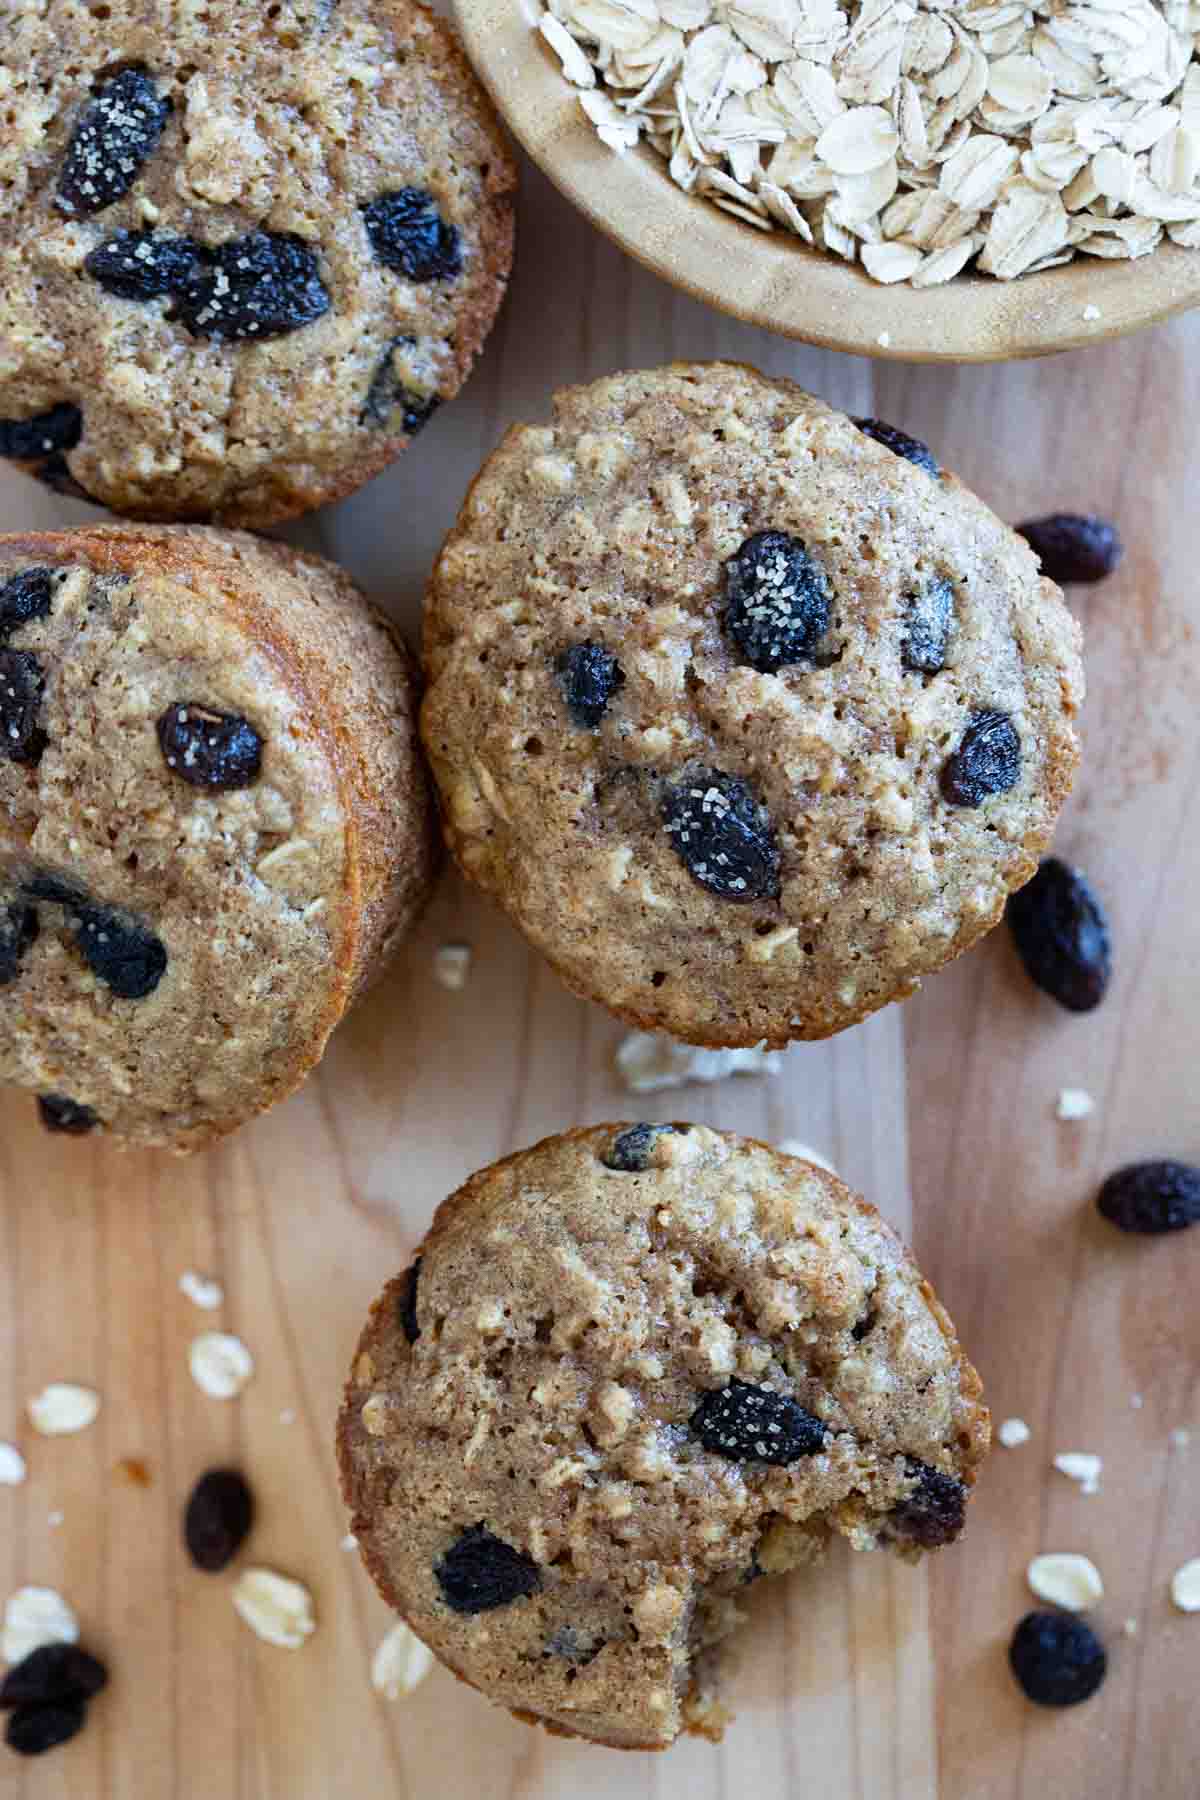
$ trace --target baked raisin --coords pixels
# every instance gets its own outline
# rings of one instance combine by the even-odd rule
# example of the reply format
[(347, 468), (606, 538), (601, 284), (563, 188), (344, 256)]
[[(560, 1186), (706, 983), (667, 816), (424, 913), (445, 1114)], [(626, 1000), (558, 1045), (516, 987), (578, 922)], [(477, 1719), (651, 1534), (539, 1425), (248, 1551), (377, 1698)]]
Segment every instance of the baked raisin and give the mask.
[(1032, 880), (1008, 898), (1005, 914), (1015, 946), (1032, 981), (1067, 1010), (1082, 1013), (1096, 1008), (1104, 997), (1111, 975), (1111, 943), (1107, 920), (1100, 901), (1082, 874), (1056, 857), (1044, 858)]
[(24, 884), (23, 891), (29, 898), (75, 909), (86, 903), (86, 895), (78, 886), (57, 876), (43, 872), (34, 875)]
[(175, 702), (164, 711), (157, 723), (157, 735), (164, 760), (173, 773), (195, 787), (224, 791), (252, 786), (261, 773), (262, 737), (244, 718), (191, 702)]
[(398, 1302), (398, 1317), (407, 1342), (411, 1345), (419, 1339), (421, 1333), (416, 1311), (419, 1279), (423, 1259), (419, 1255), (402, 1277), (402, 1285)]
[(430, 419), (441, 403), (441, 397), (435, 389), (424, 390), (411, 385), (398, 359), (398, 353), (414, 350), (418, 341), (408, 334), (393, 339), (384, 352), (372, 378), (360, 417), (360, 424), (400, 430), (409, 438), (414, 437)]
[(75, 448), (81, 439), (83, 424), (81, 410), (74, 403), (62, 402), (45, 412), (24, 420), (0, 420), (0, 457), (27, 462)]
[(599, 725), (611, 700), (624, 684), (625, 677), (615, 656), (599, 644), (586, 640), (563, 650), (555, 660), (555, 669), (569, 715), (575, 725), (592, 730)]
[(317, 255), (303, 240), (295, 236), (256, 231), (211, 249), (199, 248), (197, 262), (178, 294), (178, 315), (193, 336), (218, 340), (263, 340), (291, 333), (317, 320), (330, 309), (330, 296), (320, 278)]
[(29, 651), (0, 650), (0, 755), (17, 763), (33, 766), (39, 762), (48, 740), (38, 723), (44, 684), (39, 660)]
[(243, 1477), (237, 1470), (218, 1468), (206, 1472), (193, 1487), (185, 1508), (183, 1534), (188, 1554), (196, 1567), (207, 1572), (218, 1572), (227, 1566), (240, 1548), (252, 1527), (255, 1509), (253, 1494)]
[(650, 1160), (655, 1143), (660, 1136), (675, 1132), (676, 1128), (668, 1124), (638, 1123), (625, 1129), (614, 1138), (601, 1157), (603, 1166), (617, 1172), (645, 1172), (650, 1166)]
[(146, 301), (181, 291), (195, 271), (199, 248), (191, 239), (183, 236), (160, 236), (150, 231), (122, 232), (98, 246), (85, 258), (84, 269), (107, 293), (133, 301)]
[(780, 854), (768, 813), (745, 782), (724, 772), (700, 768), (667, 789), (662, 804), (662, 817), (673, 847), (696, 882), (717, 897), (739, 902), (777, 897), (780, 890)]
[(923, 1549), (937, 1548), (953, 1542), (961, 1533), (965, 1520), (966, 1491), (962, 1481), (915, 1459), (910, 1459), (906, 1471), (917, 1479), (911, 1494), (894, 1508), (889, 1516), (888, 1525), (891, 1535)]
[(143, 925), (106, 907), (88, 904), (80, 907), (76, 933), (77, 944), (88, 966), (118, 997), (131, 1000), (144, 998), (156, 989), (168, 964), (167, 953), (160, 940)]
[(95, 214), (126, 194), (137, 180), (144, 162), (155, 149), (171, 110), (171, 100), (161, 97), (146, 70), (129, 66), (111, 77), (86, 105), (72, 134), (58, 183), (57, 204), (62, 212), (80, 217)]
[(832, 590), (825, 570), (798, 539), (783, 531), (763, 531), (750, 536), (724, 565), (725, 614), (723, 623), (747, 663), (760, 672), (773, 672), (786, 665), (811, 660), (831, 621)]
[(803, 1457), (822, 1452), (825, 1441), (826, 1425), (792, 1399), (771, 1389), (732, 1379), (725, 1388), (707, 1392), (689, 1419), (690, 1428), (707, 1450), (734, 1461), (756, 1461), (786, 1467)]
[(1200, 1167), (1166, 1159), (1148, 1161), (1123, 1167), (1108, 1177), (1101, 1187), (1097, 1200), (1098, 1209), (1105, 1219), (1122, 1230), (1137, 1234), (1154, 1235), (1180, 1230), (1200, 1222)]
[(1021, 746), (1019, 736), (1008, 715), (999, 711), (985, 710), (974, 714), (958, 746), (943, 766), (940, 778), (941, 793), (949, 804), (975, 808), (993, 795), (1011, 790), (1019, 782), (1021, 771)]
[(23, 1755), (39, 1755), (70, 1740), (82, 1729), (86, 1715), (86, 1701), (82, 1699), (65, 1699), (20, 1706), (10, 1713), (5, 1732), (5, 1741), (9, 1748)]
[(42, 1124), (48, 1131), (73, 1135), (83, 1135), (88, 1133), (100, 1123), (98, 1116), (91, 1107), (57, 1094), (38, 1095), (37, 1103)]
[(47, 568), (35, 567), (23, 571), (0, 585), (0, 637), (6, 637), (36, 619), (49, 616), (53, 591), (53, 571)]
[(854, 422), (860, 431), (898, 456), (904, 458), (936, 479), (940, 474), (940, 468), (932, 453), (924, 443), (880, 420), (868, 418), (856, 418)]
[(445, 280), (457, 276), (463, 267), (459, 229), (442, 218), (433, 195), (426, 189), (405, 188), (382, 194), (361, 208), (369, 241), (377, 261), (414, 282)]
[(107, 1671), (102, 1662), (76, 1644), (55, 1642), (38, 1647), (9, 1669), (0, 1688), (0, 1709), (6, 1710), (25, 1705), (34, 1705), (57, 1700), (86, 1700), (101, 1691), (107, 1683)]
[(26, 952), (38, 936), (38, 918), (34, 908), (16, 901), (0, 905), (0, 986), (8, 985), (16, 979)]
[(1082, 1619), (1066, 1613), (1033, 1610), (1016, 1627), (1009, 1648), (1009, 1662), (1017, 1682), (1029, 1699), (1043, 1706), (1062, 1707), (1077, 1704), (1091, 1697), (1103, 1682), (1107, 1667), (1106, 1651), (1091, 1627)]
[(470, 1615), (503, 1607), (536, 1591), (541, 1579), (537, 1565), (527, 1555), (495, 1536), (482, 1523), (465, 1530), (434, 1567), (434, 1573), (446, 1604), (456, 1613)]
[(1096, 583), (1114, 572), (1123, 558), (1124, 547), (1115, 525), (1101, 517), (1090, 515), (1057, 514), (1023, 523), (1015, 528), (1028, 542), (1040, 560), (1043, 574), (1060, 585)]
[(948, 643), (955, 616), (954, 586), (945, 578), (937, 577), (927, 581), (911, 599), (908, 608), (902, 655), (903, 666), (911, 671), (926, 675), (935, 675), (944, 668)]

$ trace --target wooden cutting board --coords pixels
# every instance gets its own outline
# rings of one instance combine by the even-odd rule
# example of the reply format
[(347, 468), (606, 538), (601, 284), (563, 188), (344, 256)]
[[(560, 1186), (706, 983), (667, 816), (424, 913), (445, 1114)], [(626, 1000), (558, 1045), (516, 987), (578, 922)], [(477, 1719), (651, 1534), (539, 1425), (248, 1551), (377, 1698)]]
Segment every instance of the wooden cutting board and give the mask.
[[(991, 1458), (964, 1542), (921, 1570), (840, 1554), (822, 1572), (757, 1590), (729, 1695), (739, 1715), (720, 1749), (689, 1741), (656, 1758), (558, 1742), (511, 1720), (438, 1670), (410, 1700), (390, 1705), (371, 1690), (370, 1656), (389, 1619), (343, 1537), (330, 1443), (339, 1385), (369, 1299), (407, 1256), (439, 1199), (474, 1167), (564, 1125), (646, 1111), (614, 1083), (609, 1058), (621, 1031), (599, 1010), (571, 999), (498, 918), (450, 876), (392, 975), (338, 1035), (320, 1072), (300, 1095), (217, 1151), (184, 1162), (44, 1136), (25, 1095), (0, 1098), (0, 1437), (22, 1442), (29, 1482), (0, 1492), (0, 1586), (45, 1582), (69, 1596), (114, 1679), (81, 1738), (36, 1764), (0, 1756), (2, 1800), (429, 1800), (727, 1800), (1118, 1800), (1196, 1800), (1200, 1623), (1172, 1611), (1166, 1587), (1175, 1566), (1200, 1551), (1199, 1234), (1162, 1243), (1118, 1239), (1088, 1211), (1100, 1175), (1140, 1154), (1200, 1155), (1200, 670), (1195, 432), (1200, 410), (1200, 319), (1052, 363), (956, 371), (906, 369), (809, 351), (707, 312), (632, 266), (528, 173), (513, 294), (479, 373), (403, 462), (356, 497), (290, 535), (337, 558), (414, 632), (425, 572), (479, 462), (511, 420), (541, 416), (553, 386), (674, 357), (736, 357), (797, 378), (839, 407), (888, 418), (919, 435), (1009, 517), (1069, 506), (1115, 514), (1130, 546), (1121, 576), (1076, 603), (1088, 631), (1087, 757), (1059, 846), (1091, 871), (1113, 913), (1118, 976), (1100, 1013), (1073, 1019), (1031, 990), (1001, 932), (912, 1000), (827, 1044), (793, 1047), (780, 1074), (658, 1096), (650, 1111), (813, 1144), (914, 1240), (983, 1372), (997, 1417), (1024, 1417), (1032, 1441)], [(1027, 1604), (1024, 1565), (1043, 1549), (1084, 1550), (1103, 1570), (1112, 1673), (1099, 1698), (1070, 1714), (1041, 1713), (1019, 1699), (1005, 1669), (1005, 1639)], [(179, 1543), (182, 1498), (205, 1467), (232, 1459), (247, 1471), (261, 1503), (250, 1558), (301, 1577), (315, 1593), (320, 1628), (298, 1653), (260, 1645), (232, 1613), (231, 1577), (196, 1574)], [(256, 1377), (239, 1402), (205, 1399), (187, 1374), (189, 1339), (216, 1324), (239, 1333), (255, 1353)], [(104, 1396), (97, 1425), (74, 1439), (35, 1439), (24, 1422), (26, 1398), (54, 1378), (88, 1382)], [(70, 524), (93, 513), (0, 472), (0, 528)], [(449, 939), (474, 946), (469, 985), (451, 994), (434, 980), (433, 951)], [(1089, 1498), (1050, 1467), (1069, 1448), (1104, 1456), (1101, 1492)], [(187, 1268), (219, 1276), (227, 1297), (219, 1314), (197, 1312), (176, 1286)], [(1053, 1117), (1061, 1086), (1088, 1088), (1097, 1114), (1077, 1125)], [(145, 1461), (148, 1487), (121, 1470), (129, 1457)]]

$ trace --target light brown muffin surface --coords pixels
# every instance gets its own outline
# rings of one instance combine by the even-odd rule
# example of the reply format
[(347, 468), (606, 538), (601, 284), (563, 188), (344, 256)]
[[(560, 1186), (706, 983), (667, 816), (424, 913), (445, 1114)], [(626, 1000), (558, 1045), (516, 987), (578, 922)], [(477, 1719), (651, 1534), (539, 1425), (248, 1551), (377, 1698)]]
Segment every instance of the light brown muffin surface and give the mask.
[[(504, 133), (449, 28), (415, 0), (284, 0), (273, 6), (182, 0), (0, 0), (0, 393), (0, 452), (128, 516), (262, 526), (348, 493), (383, 468), (465, 378), (503, 295), (512, 257), (514, 164)], [(382, 198), (424, 195), (406, 240), (420, 255), (403, 267), (382, 257), (368, 227)], [(281, 284), (254, 284), (247, 247), (268, 240), (293, 269)], [(104, 250), (108, 272), (88, 260)]]
[[(557, 395), (550, 424), (514, 427), (484, 467), (437, 562), (426, 616), (424, 738), (442, 794), (447, 839), (464, 870), (495, 896), (570, 985), (636, 1024), (717, 1046), (824, 1036), (903, 995), (996, 922), (1008, 893), (1032, 874), (1075, 770), (1082, 684), (1078, 629), (1026, 544), (951, 476), (914, 465), (791, 384), (730, 364), (682, 365), (609, 377)], [(790, 570), (769, 548), (739, 610), (730, 600), (735, 568), (766, 532), (799, 544), (818, 590), (819, 629), (802, 652), (776, 627), (797, 600)], [(946, 797), (947, 768), (982, 719), (999, 716), (1018, 752), (1008, 785), (967, 804)]]
[[(103, 1130), (124, 1143), (189, 1149), (212, 1140), (291, 1091), (316, 1061), (347, 1005), (375, 974), (428, 893), (433, 860), (431, 807), (415, 737), (413, 668), (387, 623), (333, 565), (248, 537), (196, 528), (116, 528), (0, 539), (0, 1077), (46, 1096), (51, 1128)], [(234, 749), (214, 786), (203, 777), (232, 732)]]
[(836, 1533), (863, 1551), (883, 1545), (909, 1557), (955, 1538), (990, 1431), (977, 1380), (937, 1299), (880, 1215), (828, 1172), (754, 1142), (701, 1127), (608, 1126), (557, 1136), (477, 1174), (440, 1208), (415, 1264), (377, 1301), (359, 1345), (337, 1432), (345, 1492), (362, 1555), (385, 1596), (454, 1671), (498, 1702), (550, 1726), (620, 1747), (662, 1748), (682, 1729), (719, 1726), (702, 1653), (739, 1623), (738, 1597), (749, 1580), (813, 1560)]

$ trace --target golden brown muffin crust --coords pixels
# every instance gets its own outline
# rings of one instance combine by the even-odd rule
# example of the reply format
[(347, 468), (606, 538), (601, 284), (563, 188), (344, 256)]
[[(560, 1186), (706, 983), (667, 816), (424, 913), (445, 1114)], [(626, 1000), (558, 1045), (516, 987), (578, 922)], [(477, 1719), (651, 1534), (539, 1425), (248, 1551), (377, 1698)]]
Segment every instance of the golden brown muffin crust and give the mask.
[[(505, 134), (450, 28), (415, 0), (289, 0), (269, 9), (216, 0), (199, 10), (182, 0), (116, 0), (100, 12), (75, 0), (6, 0), (0, 8), (0, 101), (13, 125), (0, 140), (0, 432), (65, 405), (81, 411), (71, 443), (23, 453), (33, 473), (49, 459), (47, 478), (132, 517), (264, 526), (346, 495), (384, 468), (466, 377), (501, 303), (512, 261), (515, 164)], [(177, 286), (156, 296), (115, 293), (85, 266), (88, 255), (124, 235), (142, 258), (148, 247), (188, 240), (208, 250), (263, 232), (310, 250), (328, 303), (321, 316), (273, 338), (194, 336)], [(62, 181), (73, 136), (94, 97), (120, 68), (142, 70), (170, 111), (126, 192), (93, 212), (63, 196)], [(457, 238), (458, 272), (417, 279), (379, 259), (362, 208), (398, 190), (428, 192)]]
[[(876, 1212), (829, 1173), (756, 1142), (700, 1127), (646, 1128), (605, 1124), (556, 1136), (478, 1173), (440, 1207), (414, 1266), (377, 1300), (357, 1350), (337, 1431), (343, 1485), (363, 1559), (386, 1597), (455, 1672), (522, 1716), (617, 1747), (659, 1748), (712, 1711), (696, 1705), (697, 1658), (739, 1622), (738, 1596), (747, 1579), (814, 1560), (835, 1532), (862, 1550), (885, 1545), (909, 1557), (955, 1536), (990, 1433), (978, 1377), (909, 1254)], [(785, 1465), (718, 1454), (697, 1434), (696, 1409), (740, 1383), (803, 1408), (818, 1444)], [(481, 1527), (519, 1558), (517, 1596), (485, 1610), (462, 1610), (437, 1571), (478, 1550)]]
[[(54, 572), (50, 613), (6, 633), (6, 648), (35, 658), (44, 686), (38, 717), (48, 743), (35, 766), (0, 760), (0, 872), (11, 904), (34, 878), (49, 876), (148, 925), (166, 946), (167, 972), (146, 998), (118, 997), (72, 951), (72, 910), (50, 902), (37, 905), (39, 931), (5, 993), (0, 1077), (90, 1106), (118, 1141), (190, 1149), (216, 1138), (292, 1090), (319, 1058), (329, 1034), (415, 916), (428, 891), (433, 865), (432, 805), (415, 741), (415, 673), (391, 626), (331, 563), (246, 536), (203, 528), (114, 527), (0, 538), (0, 582), (33, 567)], [(169, 703), (189, 702), (248, 719), (263, 739), (261, 777), (242, 789), (208, 791), (185, 782), (167, 766), (156, 728)]]
[[(481, 471), (435, 566), (426, 617), (423, 734), (442, 796), (445, 836), (463, 870), (492, 894), (571, 986), (637, 1025), (713, 1046), (825, 1037), (906, 993), (996, 923), (1008, 893), (1031, 876), (1077, 766), (1076, 714), (1083, 694), (1078, 629), (1027, 545), (949, 474), (930, 476), (791, 383), (717, 362), (626, 373), (558, 394), (549, 425), (514, 427)], [(829, 622), (811, 653), (770, 670), (752, 666), (728, 626), (727, 565), (761, 532), (782, 532), (805, 545), (829, 586)], [(668, 795), (694, 791), (701, 807), (714, 777), (740, 784), (773, 842), (778, 880), (755, 897), (712, 891), (694, 879), (663, 816)], [(974, 807), (947, 803), (941, 774), (975, 718), (1000, 711), (1021, 741), (1017, 782)], [(904, 663), (916, 600), (940, 584), (953, 595), (944, 666), (928, 674)], [(615, 662), (608, 700), (583, 719), (569, 709), (562, 658), (587, 652)]]

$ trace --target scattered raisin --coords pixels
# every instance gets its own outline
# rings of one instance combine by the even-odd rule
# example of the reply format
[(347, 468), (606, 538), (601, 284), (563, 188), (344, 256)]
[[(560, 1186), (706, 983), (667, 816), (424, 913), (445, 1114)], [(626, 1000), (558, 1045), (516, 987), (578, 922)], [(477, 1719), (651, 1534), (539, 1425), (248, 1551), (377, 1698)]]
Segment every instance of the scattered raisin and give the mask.
[(196, 787), (225, 791), (244, 788), (255, 783), (261, 771), (262, 737), (244, 718), (191, 702), (175, 702), (164, 711), (156, 725), (161, 750), (168, 767), (179, 777)]
[(82, 1729), (86, 1715), (86, 1701), (82, 1699), (66, 1699), (20, 1706), (10, 1714), (5, 1731), (5, 1741), (8, 1747), (20, 1754), (30, 1756), (39, 1755), (70, 1740)]
[(178, 315), (193, 336), (221, 340), (267, 339), (291, 333), (322, 317), (330, 308), (330, 296), (320, 278), (317, 255), (297, 236), (256, 231), (211, 249), (200, 248), (196, 265), (178, 294)]
[(910, 601), (907, 614), (905, 637), (902, 649), (902, 663), (907, 670), (926, 675), (936, 675), (945, 665), (947, 647), (955, 616), (954, 589), (950, 581), (942, 577), (935, 577), (926, 582)]
[(1131, 1233), (1154, 1235), (1180, 1230), (1200, 1222), (1200, 1168), (1173, 1160), (1152, 1160), (1123, 1167), (1108, 1177), (1100, 1189), (1096, 1204), (1102, 1216), (1118, 1228)]
[(912, 1493), (895, 1507), (889, 1516), (889, 1528), (893, 1536), (924, 1549), (934, 1549), (953, 1542), (962, 1531), (965, 1520), (966, 1491), (962, 1481), (915, 1459), (909, 1459), (906, 1472), (916, 1477), (916, 1485)]
[(91, 904), (80, 907), (76, 935), (77, 944), (90, 969), (120, 998), (133, 1000), (146, 997), (156, 989), (168, 964), (167, 952), (158, 937), (139, 923), (108, 908)]
[(81, 410), (74, 403), (62, 402), (45, 412), (24, 420), (0, 419), (0, 457), (27, 462), (75, 448), (81, 439), (83, 424)]
[(586, 640), (563, 650), (555, 660), (555, 669), (569, 715), (575, 725), (592, 730), (600, 724), (610, 701), (623, 685), (625, 678), (616, 657), (599, 644)]
[(441, 395), (435, 390), (422, 391), (410, 385), (397, 361), (397, 352), (415, 349), (416, 339), (408, 335), (399, 335), (388, 344), (373, 374), (360, 417), (360, 424), (394, 429), (398, 413), (400, 430), (411, 439), (423, 428), (441, 404)]
[(1009, 1660), (1014, 1676), (1027, 1697), (1040, 1705), (1059, 1707), (1073, 1705), (1088, 1699), (1100, 1686), (1106, 1674), (1107, 1658), (1103, 1645), (1086, 1621), (1069, 1614), (1047, 1611), (1031, 1611), (1018, 1623), (1009, 1646)]
[(98, 1116), (91, 1107), (57, 1094), (38, 1095), (37, 1103), (42, 1124), (48, 1131), (73, 1135), (86, 1135), (100, 1123)]
[(53, 589), (53, 572), (48, 568), (34, 567), (23, 571), (0, 584), (0, 637), (7, 637), (35, 619), (47, 616), (50, 612)]
[(39, 660), (29, 651), (0, 650), (0, 756), (21, 764), (32, 766), (39, 763), (48, 739), (37, 724), (44, 684)]
[(928, 447), (922, 442), (880, 420), (867, 418), (856, 418), (853, 422), (863, 433), (895, 454), (909, 461), (936, 479), (940, 474), (939, 465)]
[(750, 536), (724, 565), (725, 608), (724, 625), (750, 667), (768, 673), (810, 658), (830, 624), (832, 592), (826, 571), (798, 539), (783, 531), (763, 531)]
[(645, 1172), (650, 1166), (650, 1158), (657, 1139), (664, 1134), (674, 1133), (677, 1127), (667, 1124), (638, 1123), (625, 1129), (615, 1137), (601, 1158), (603, 1166), (617, 1172)]
[(1091, 515), (1058, 514), (1025, 522), (1015, 528), (1025, 538), (1041, 561), (1043, 574), (1060, 585), (1096, 583), (1114, 572), (1123, 558), (1124, 547), (1116, 528), (1110, 521)]
[(957, 748), (947, 760), (941, 771), (940, 784), (943, 797), (951, 804), (974, 808), (979, 806), (990, 796), (1010, 790), (1019, 782), (1021, 770), (1021, 748), (1019, 736), (1008, 715), (995, 710), (983, 710), (974, 714)]
[(85, 258), (84, 269), (107, 293), (133, 301), (146, 301), (181, 291), (194, 273), (200, 250), (194, 241), (184, 236), (159, 236), (149, 231), (122, 232), (98, 246)]
[(1056, 857), (1043, 859), (1030, 883), (1010, 896), (1005, 913), (1015, 946), (1032, 981), (1067, 1010), (1082, 1013), (1094, 1009), (1103, 1000), (1111, 975), (1111, 941), (1106, 917), (1099, 899), (1081, 873)]
[(662, 805), (662, 817), (673, 847), (697, 884), (721, 898), (739, 902), (778, 896), (780, 889), (780, 854), (768, 813), (745, 782), (724, 772), (700, 768), (666, 790)]
[(171, 100), (160, 97), (150, 76), (142, 68), (126, 67), (113, 76), (86, 105), (72, 134), (58, 183), (57, 205), (63, 212), (83, 217), (95, 214), (126, 194), (137, 180), (144, 162), (155, 149), (171, 110)]
[(107, 1683), (107, 1671), (103, 1663), (76, 1644), (55, 1642), (38, 1647), (9, 1669), (0, 1688), (0, 1710), (61, 1700), (86, 1700), (101, 1691)]
[(541, 1578), (538, 1568), (531, 1558), (494, 1535), (482, 1523), (465, 1530), (434, 1567), (434, 1572), (446, 1604), (457, 1613), (467, 1615), (493, 1610), (528, 1596), (538, 1589)]
[(34, 908), (19, 902), (8, 902), (0, 906), (0, 986), (8, 985), (16, 979), (26, 952), (38, 936), (38, 918)]
[(405, 188), (383, 194), (361, 207), (367, 234), (377, 261), (417, 283), (457, 277), (463, 267), (459, 229), (443, 220), (433, 195), (426, 189)]
[(402, 1277), (402, 1285), (398, 1302), (398, 1318), (408, 1343), (412, 1345), (418, 1340), (421, 1334), (416, 1312), (419, 1276), (423, 1260), (419, 1255)]
[(732, 1379), (725, 1388), (707, 1392), (691, 1416), (689, 1425), (706, 1449), (734, 1461), (760, 1461), (776, 1466), (788, 1466), (802, 1457), (822, 1452), (825, 1440), (826, 1425), (792, 1399), (770, 1389)]
[(231, 1469), (218, 1468), (206, 1472), (195, 1484), (185, 1507), (183, 1534), (188, 1553), (196, 1567), (207, 1572), (217, 1572), (225, 1568), (240, 1549), (252, 1526), (255, 1508), (252, 1492), (240, 1472)]

